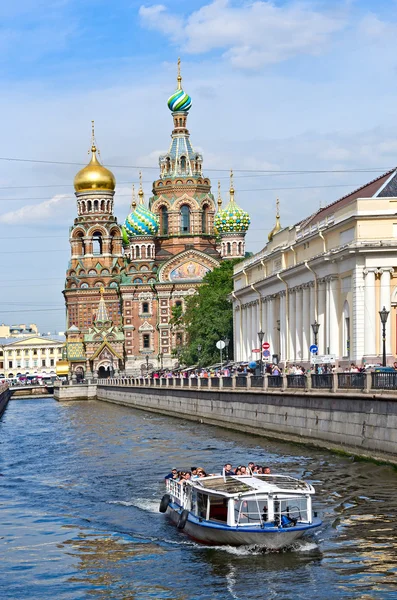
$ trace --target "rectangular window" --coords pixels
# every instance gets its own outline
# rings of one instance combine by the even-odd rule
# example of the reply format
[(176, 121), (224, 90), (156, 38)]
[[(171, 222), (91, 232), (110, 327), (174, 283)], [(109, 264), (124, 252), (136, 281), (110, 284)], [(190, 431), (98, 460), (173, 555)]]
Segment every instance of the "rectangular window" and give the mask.
[(147, 302), (143, 302), (142, 305), (142, 313), (149, 313), (149, 303)]
[(35, 367), (39, 366), (36, 364), (39, 362), (37, 360), (33, 360), (33, 366)]
[(13, 363), (11, 362), (13, 361), (10, 361), (8, 362), (9, 368), (12, 368)]
[(50, 366), (53, 367), (54, 365), (54, 359), (51, 359), (50, 362)]
[(36, 356), (37, 356), (37, 350), (33, 350), (33, 355)]
[(45, 359), (42, 359), (42, 366), (45, 367), (46, 363)]
[(145, 349), (149, 349), (150, 347), (150, 334), (143, 334), (143, 348)]

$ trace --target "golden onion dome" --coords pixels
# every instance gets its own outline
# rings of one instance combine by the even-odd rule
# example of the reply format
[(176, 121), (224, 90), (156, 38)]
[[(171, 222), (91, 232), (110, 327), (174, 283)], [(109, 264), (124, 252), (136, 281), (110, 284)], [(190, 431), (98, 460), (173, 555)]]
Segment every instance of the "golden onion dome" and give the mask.
[(96, 152), (98, 151), (94, 143), (91, 148), (92, 155), (89, 164), (78, 172), (74, 179), (74, 187), (76, 192), (96, 190), (108, 190), (113, 191), (115, 190), (116, 182), (115, 178), (112, 172), (99, 163)]
[(269, 243), (273, 239), (274, 235), (282, 229), (281, 222), (280, 224), (279, 204), (279, 199), (277, 199), (276, 206), (276, 223), (275, 225), (268, 235), (268, 239)]

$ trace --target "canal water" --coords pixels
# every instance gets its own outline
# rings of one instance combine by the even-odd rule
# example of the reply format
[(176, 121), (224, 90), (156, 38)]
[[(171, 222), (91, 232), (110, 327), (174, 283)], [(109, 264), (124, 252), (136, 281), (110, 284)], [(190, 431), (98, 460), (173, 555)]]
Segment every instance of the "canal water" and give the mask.
[[(318, 450), (296, 446), (100, 402), (76, 402), (60, 404), (51, 399), (11, 400), (0, 422), (0, 587), (1, 599), (168, 599), (172, 600), (247, 599), (316, 600), (397, 598), (397, 472), (386, 466), (379, 466)], [(317, 490), (315, 505), (324, 521), (321, 531), (283, 552), (267, 553), (257, 548), (204, 547), (191, 542), (158, 512), (158, 502), (163, 493), (163, 477), (174, 466), (181, 468), (200, 466), (216, 473), (226, 461), (247, 464), (250, 460), (271, 466), (273, 471), (304, 478), (312, 482)]]

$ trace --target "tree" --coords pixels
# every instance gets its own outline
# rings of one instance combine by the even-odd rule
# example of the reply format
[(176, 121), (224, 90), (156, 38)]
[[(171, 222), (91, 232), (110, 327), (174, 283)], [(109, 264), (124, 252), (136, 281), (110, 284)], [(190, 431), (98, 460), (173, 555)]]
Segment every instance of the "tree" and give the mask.
[[(185, 312), (182, 318), (186, 333), (187, 341), (181, 356), (183, 363), (189, 365), (195, 364), (208, 365), (219, 361), (219, 351), (216, 347), (216, 342), (227, 337), (230, 341), (229, 352), (229, 358), (233, 358), (233, 311), (229, 296), (233, 290), (233, 267), (240, 259), (223, 261), (219, 267), (206, 274), (200, 287), (195, 295), (187, 299)], [(197, 346), (201, 346), (201, 353), (198, 352)]]

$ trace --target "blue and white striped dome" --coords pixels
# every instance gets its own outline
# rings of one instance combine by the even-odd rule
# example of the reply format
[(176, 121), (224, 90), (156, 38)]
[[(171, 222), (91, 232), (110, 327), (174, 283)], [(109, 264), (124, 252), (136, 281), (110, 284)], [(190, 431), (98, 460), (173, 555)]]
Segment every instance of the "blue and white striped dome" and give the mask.
[(124, 228), (128, 238), (145, 235), (150, 235), (152, 236), (157, 234), (159, 227), (158, 217), (142, 204), (139, 204), (133, 212), (129, 214), (124, 223)]

